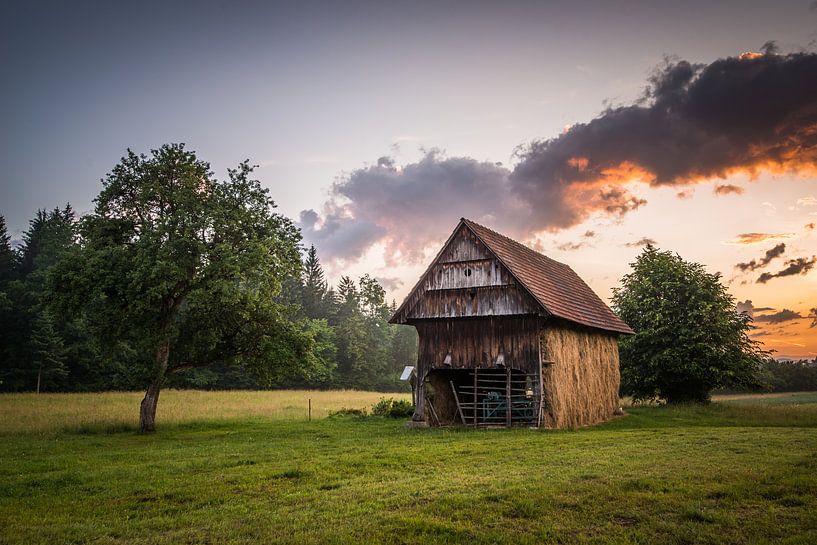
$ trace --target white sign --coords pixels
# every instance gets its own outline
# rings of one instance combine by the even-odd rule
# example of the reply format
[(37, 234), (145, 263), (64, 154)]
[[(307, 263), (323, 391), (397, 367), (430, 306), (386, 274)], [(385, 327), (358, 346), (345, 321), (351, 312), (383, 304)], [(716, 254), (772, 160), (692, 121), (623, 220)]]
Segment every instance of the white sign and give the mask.
[(409, 379), (412, 374), (414, 370), (414, 366), (406, 366), (403, 371), (400, 377), (400, 380), (405, 381), (409, 380)]

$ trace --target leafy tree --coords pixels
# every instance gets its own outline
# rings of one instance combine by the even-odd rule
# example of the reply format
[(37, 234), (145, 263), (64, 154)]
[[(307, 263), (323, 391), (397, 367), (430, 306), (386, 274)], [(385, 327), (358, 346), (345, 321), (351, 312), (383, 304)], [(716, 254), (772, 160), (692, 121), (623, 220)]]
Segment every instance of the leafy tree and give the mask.
[(648, 246), (632, 265), (633, 271), (622, 278), (621, 287), (614, 289), (613, 305), (619, 316), (635, 330), (636, 334), (620, 339), (622, 392), (639, 400), (660, 398), (672, 403), (709, 401), (711, 390), (754, 385), (765, 354), (748, 335), (751, 327), (751, 318), (736, 311), (735, 302), (721, 283), (719, 274), (708, 274), (702, 265), (685, 261), (678, 255)]
[(81, 247), (64, 258), (49, 277), (57, 308), (79, 310), (110, 358), (121, 356), (127, 361), (133, 377), (147, 388), (140, 406), (140, 430), (154, 431), (159, 392), (168, 374), (199, 367), (241, 365), (256, 372), (265, 382), (277, 373), (292, 371), (310, 356), (314, 339), (290, 321), (286, 306), (277, 301), (283, 279), (300, 274), (299, 233), (288, 219), (274, 212), (274, 204), (258, 181), (250, 178), (253, 169), (246, 161), (228, 172), (228, 180), (216, 180), (208, 165), (178, 143), (152, 150), (150, 157), (129, 152), (105, 179), (93, 213), (81, 219)]

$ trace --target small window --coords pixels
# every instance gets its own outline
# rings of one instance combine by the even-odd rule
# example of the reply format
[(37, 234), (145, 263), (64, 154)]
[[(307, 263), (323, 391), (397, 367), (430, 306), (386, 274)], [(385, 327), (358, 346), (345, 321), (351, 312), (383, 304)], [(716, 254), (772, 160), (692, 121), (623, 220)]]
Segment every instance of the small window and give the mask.
[(472, 275), (472, 271), (470, 268), (466, 268), (464, 271), (464, 275), (467, 277), (469, 277)]

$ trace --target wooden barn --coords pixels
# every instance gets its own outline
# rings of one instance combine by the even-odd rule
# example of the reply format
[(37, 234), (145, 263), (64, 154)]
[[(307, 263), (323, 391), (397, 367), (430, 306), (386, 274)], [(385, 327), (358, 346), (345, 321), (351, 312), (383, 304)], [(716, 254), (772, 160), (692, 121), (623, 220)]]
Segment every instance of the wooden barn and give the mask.
[(413, 325), (418, 330), (417, 403), (413, 421), (430, 425), (506, 426), (519, 425), (559, 428), (591, 425), (611, 418), (619, 406), (618, 390), (620, 381), (617, 336), (634, 333), (569, 266), (562, 264), (492, 230), (463, 218), (420, 280), (391, 319), (392, 323)]

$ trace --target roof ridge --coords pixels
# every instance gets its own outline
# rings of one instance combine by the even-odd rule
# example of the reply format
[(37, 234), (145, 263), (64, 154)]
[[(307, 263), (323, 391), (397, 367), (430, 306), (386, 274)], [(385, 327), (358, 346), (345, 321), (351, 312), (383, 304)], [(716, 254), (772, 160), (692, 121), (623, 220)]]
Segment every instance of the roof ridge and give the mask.
[(485, 230), (496, 236), (501, 238), (515, 246), (522, 248), (526, 251), (535, 254), (535, 255), (546, 259), (558, 265), (573, 269), (568, 265), (556, 260), (532, 248), (490, 228), (467, 218), (462, 217), (461, 221)]

